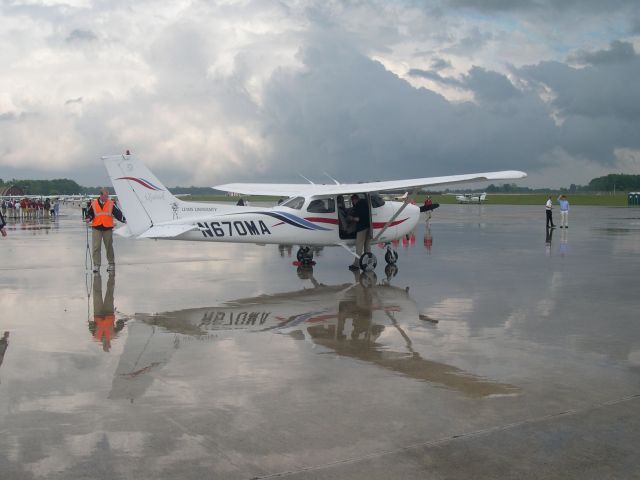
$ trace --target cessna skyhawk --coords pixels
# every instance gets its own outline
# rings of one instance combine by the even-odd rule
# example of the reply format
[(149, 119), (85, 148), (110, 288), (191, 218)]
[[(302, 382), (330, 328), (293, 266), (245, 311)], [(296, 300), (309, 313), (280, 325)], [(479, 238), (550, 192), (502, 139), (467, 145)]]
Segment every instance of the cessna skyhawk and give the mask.
[[(178, 199), (134, 156), (127, 154), (102, 157), (127, 221), (116, 233), (141, 238), (265, 244), (298, 245), (297, 259), (302, 264), (312, 264), (313, 253), (310, 246), (342, 246), (354, 255), (351, 247), (355, 245), (356, 231), (346, 218), (350, 195), (355, 194), (369, 203), (371, 243), (386, 243), (385, 261), (393, 265), (399, 256), (390, 243), (410, 233), (418, 224), (420, 213), (419, 207), (410, 203), (412, 195), (408, 195), (403, 202), (384, 201), (378, 193), (393, 190), (405, 189), (412, 192), (423, 187), (449, 184), (524, 178), (526, 173), (518, 171), (507, 171), (377, 182), (321, 185), (317, 184), (263, 184), (237, 183), (214, 186), (219, 190), (247, 195), (271, 195), (289, 198), (283, 203), (274, 207), (241, 206), (209, 203), (184, 202)], [(366, 271), (374, 270), (378, 260), (371, 252), (365, 252), (359, 259), (360, 267)]]

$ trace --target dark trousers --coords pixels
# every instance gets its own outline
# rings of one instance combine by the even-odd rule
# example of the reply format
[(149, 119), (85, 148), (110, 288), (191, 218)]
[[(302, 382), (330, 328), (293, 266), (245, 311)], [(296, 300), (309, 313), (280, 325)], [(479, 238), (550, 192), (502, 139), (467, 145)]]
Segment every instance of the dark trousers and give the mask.
[(552, 214), (552, 210), (546, 210), (546, 227), (551, 227), (555, 226), (553, 222)]

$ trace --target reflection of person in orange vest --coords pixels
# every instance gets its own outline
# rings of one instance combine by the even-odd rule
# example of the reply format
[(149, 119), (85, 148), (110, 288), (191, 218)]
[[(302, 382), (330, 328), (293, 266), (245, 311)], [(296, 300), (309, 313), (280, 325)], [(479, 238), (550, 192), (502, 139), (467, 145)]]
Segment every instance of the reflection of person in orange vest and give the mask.
[(106, 292), (104, 298), (102, 296), (102, 280), (100, 275), (95, 275), (93, 282), (93, 311), (94, 315), (93, 320), (89, 322), (89, 328), (92, 333), (95, 340), (101, 343), (105, 352), (109, 351), (111, 347), (111, 341), (124, 326), (124, 321), (115, 322), (114, 302), (115, 275), (110, 274), (108, 278)]
[(92, 228), (92, 242), (93, 272), (98, 274), (101, 264), (101, 244), (104, 243), (106, 251), (107, 259), (109, 264), (107, 270), (110, 272), (115, 271), (115, 260), (113, 246), (113, 237), (114, 217), (121, 222), (127, 223), (121, 211), (113, 200), (109, 199), (109, 195), (107, 189), (103, 188), (98, 199), (93, 200), (87, 214), (87, 222), (91, 224)]

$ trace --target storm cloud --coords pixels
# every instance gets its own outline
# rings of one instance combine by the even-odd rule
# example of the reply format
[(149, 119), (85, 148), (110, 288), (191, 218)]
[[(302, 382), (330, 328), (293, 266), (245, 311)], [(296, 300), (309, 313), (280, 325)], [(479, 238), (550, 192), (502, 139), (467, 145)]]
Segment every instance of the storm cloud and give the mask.
[[(107, 181), (98, 157), (130, 149), (152, 167), (167, 184), (211, 185), (228, 181), (296, 181), (299, 173), (326, 182), (324, 171), (341, 180), (370, 180), (518, 168), (530, 172), (529, 184), (587, 183), (591, 176), (625, 168), (630, 173), (639, 173), (640, 88), (634, 80), (640, 72), (639, 39), (633, 35), (636, 2), (617, 1), (609, 5), (609, 19), (602, 21), (598, 2), (520, 2), (453, 0), (426, 8), (411, 2), (241, 2), (194, 2), (183, 5), (167, 2), (70, 3), (67, 7), (6, 4), (0, 6), (2, 76), (0, 82), (0, 167), (3, 179), (28, 175), (71, 177), (89, 186)], [(577, 26), (571, 14), (583, 20)]]

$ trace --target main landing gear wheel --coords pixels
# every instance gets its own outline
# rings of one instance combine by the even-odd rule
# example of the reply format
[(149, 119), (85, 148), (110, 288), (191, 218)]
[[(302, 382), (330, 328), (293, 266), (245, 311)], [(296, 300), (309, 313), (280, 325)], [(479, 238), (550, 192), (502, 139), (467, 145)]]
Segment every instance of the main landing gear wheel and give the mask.
[(296, 253), (296, 257), (299, 263), (303, 265), (309, 265), (312, 263), (313, 257), (313, 253), (310, 247), (300, 247)]
[(398, 259), (398, 252), (390, 248), (388, 248), (385, 254), (385, 260), (387, 264), (391, 265), (395, 265)]
[(365, 272), (373, 271), (377, 265), (377, 260), (375, 255), (370, 252), (364, 252), (360, 258), (359, 262), (361, 270)]

